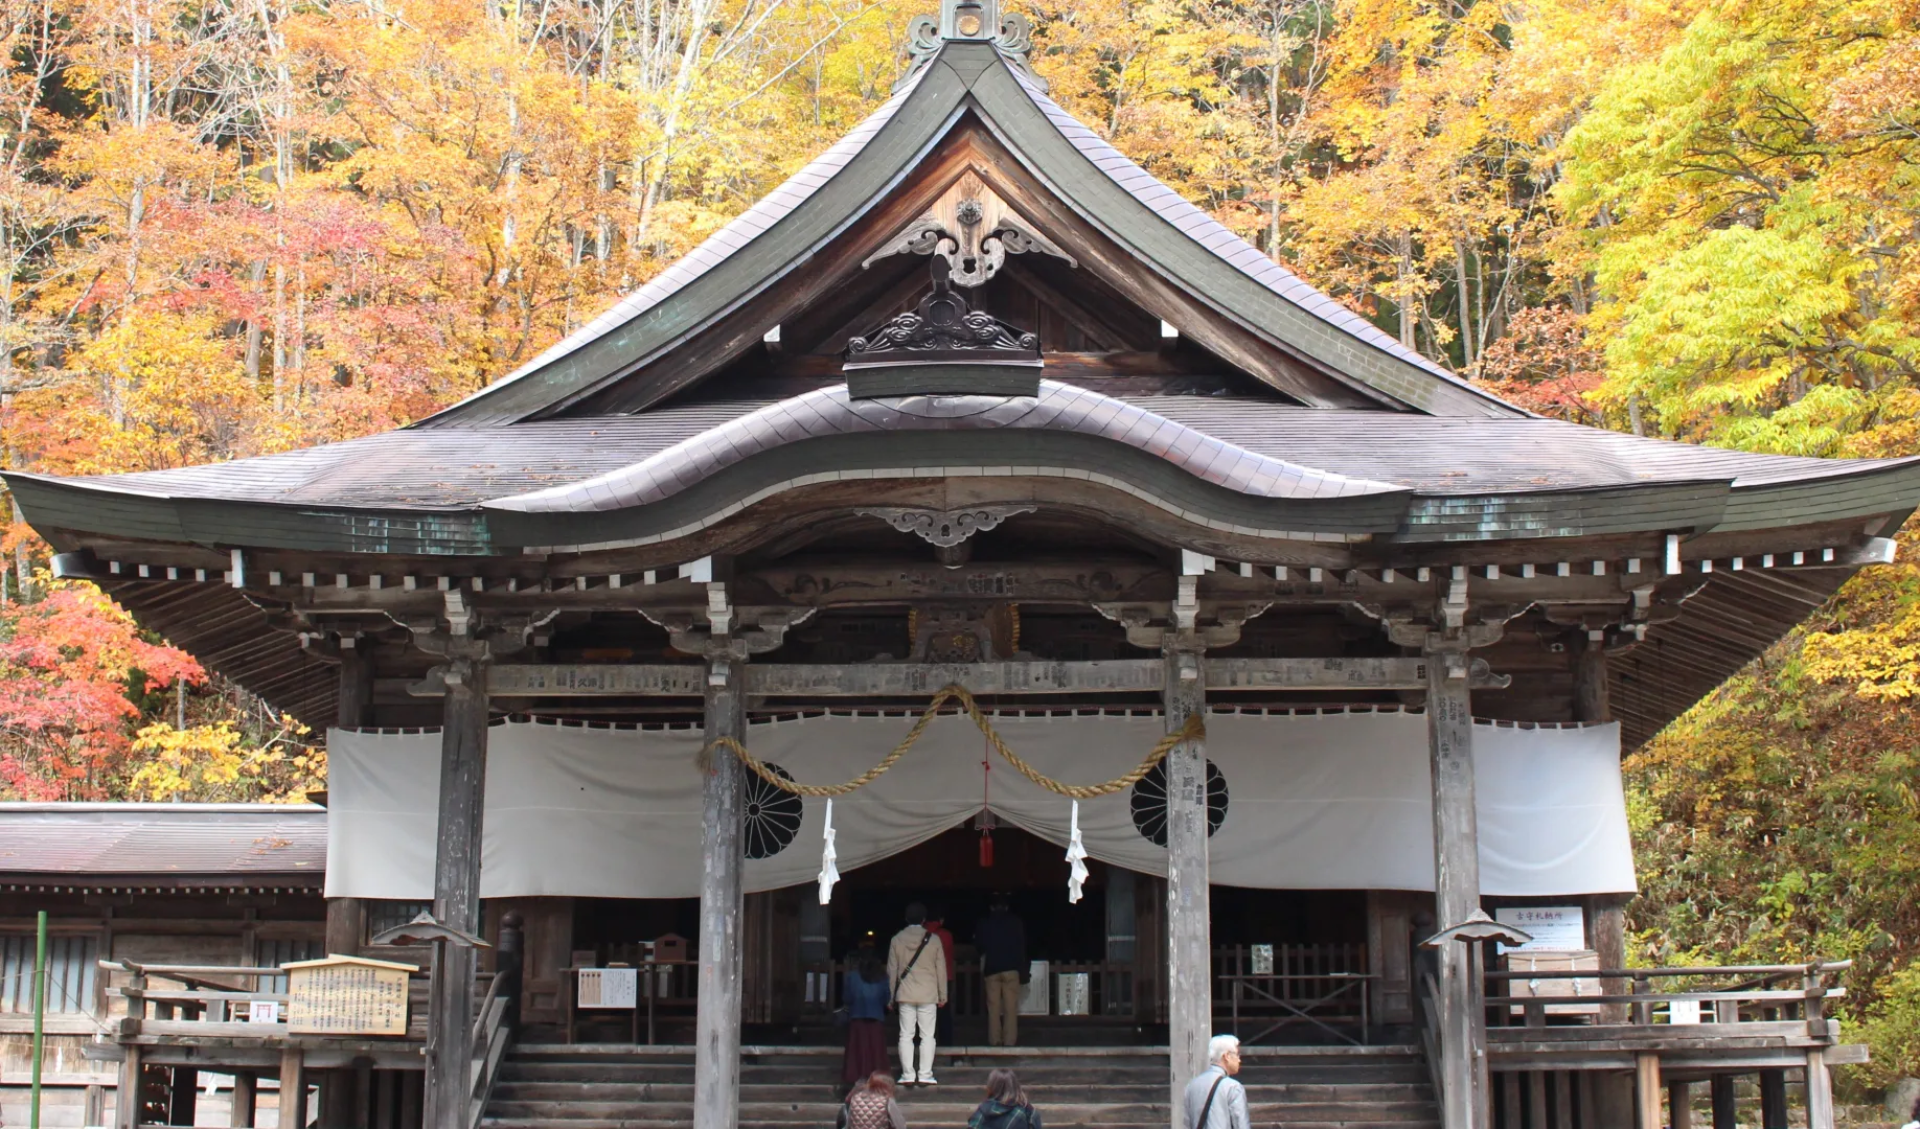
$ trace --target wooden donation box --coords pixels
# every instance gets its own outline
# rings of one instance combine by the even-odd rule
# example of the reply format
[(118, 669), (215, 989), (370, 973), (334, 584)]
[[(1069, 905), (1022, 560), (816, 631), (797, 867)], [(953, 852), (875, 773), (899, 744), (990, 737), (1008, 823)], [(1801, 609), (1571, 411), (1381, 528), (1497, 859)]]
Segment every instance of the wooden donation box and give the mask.
[(288, 1033), (293, 1034), (342, 1035), (405, 1035), (407, 1030), (409, 975), (419, 970), (413, 965), (348, 956), (332, 955), (322, 959), (286, 963), (279, 966), (288, 973)]

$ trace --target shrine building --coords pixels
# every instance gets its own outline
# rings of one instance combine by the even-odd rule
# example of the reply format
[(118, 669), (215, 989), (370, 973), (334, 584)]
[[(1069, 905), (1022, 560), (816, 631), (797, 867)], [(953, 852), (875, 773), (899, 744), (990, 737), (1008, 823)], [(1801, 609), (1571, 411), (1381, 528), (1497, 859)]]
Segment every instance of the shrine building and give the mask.
[[(838, 1107), (835, 1011), (849, 961), (898, 930), (909, 901), (933, 905), (957, 940), (943, 1092), (910, 1095), (911, 1118), (962, 1123), (989, 1065), (1017, 1065), (1054, 1124), (1180, 1125), (1177, 1095), (1218, 1031), (1242, 1036), (1256, 1123), (1587, 1129), (1654, 1128), (1704, 1082), (1717, 1126), (1734, 1124), (1737, 1077), (1754, 1074), (1767, 1127), (1803, 1103), (1816, 1129), (1832, 1125), (1830, 1066), (1862, 1058), (1823, 1013), (1845, 968), (1629, 969), (1621, 908), (1636, 890), (1619, 761), (1878, 561), (1920, 496), (1920, 461), (1775, 457), (1658, 441), (1531, 416), (1428, 360), (1247, 245), (1060, 109), (1028, 65), (1027, 21), (987, 0), (952, 0), (915, 27), (912, 68), (889, 100), (842, 140), (667, 271), (505, 378), (405, 430), (224, 465), (95, 477), (4, 476), (65, 577), (94, 580), (152, 630), (328, 736), (326, 948), (342, 955), (407, 951), (434, 966), (423, 1036), (308, 1034), (233, 1018), (271, 973), (109, 969), (136, 993), (109, 1037), (135, 1093), (143, 1068), (299, 1070), (302, 1053), (342, 1074), (319, 1119), (341, 1129), (827, 1124)], [(1025, 922), (1034, 966), (1019, 1047), (986, 1047), (972, 930), (998, 892)], [(166, 1121), (133, 1101), (115, 1117), (121, 1129)]]

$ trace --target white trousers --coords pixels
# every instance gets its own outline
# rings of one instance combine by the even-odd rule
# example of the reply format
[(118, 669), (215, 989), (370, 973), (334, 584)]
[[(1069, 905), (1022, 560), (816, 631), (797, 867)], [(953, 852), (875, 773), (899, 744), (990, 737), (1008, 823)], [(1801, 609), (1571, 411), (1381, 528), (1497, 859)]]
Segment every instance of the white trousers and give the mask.
[[(896, 1004), (899, 1021), (899, 1054), (901, 1065), (900, 1079), (904, 1082), (932, 1080), (934, 1075), (936, 1004)], [(914, 1070), (913, 1039), (916, 1027), (920, 1038), (918, 1070)]]

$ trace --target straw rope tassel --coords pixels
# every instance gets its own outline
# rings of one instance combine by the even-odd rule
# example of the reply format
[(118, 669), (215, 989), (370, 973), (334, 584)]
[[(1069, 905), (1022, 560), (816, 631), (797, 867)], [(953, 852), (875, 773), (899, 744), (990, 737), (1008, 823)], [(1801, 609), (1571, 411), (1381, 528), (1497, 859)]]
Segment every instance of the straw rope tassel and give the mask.
[(1184, 742), (1205, 739), (1204, 719), (1197, 713), (1189, 715), (1180, 730), (1161, 739), (1138, 766), (1123, 776), (1099, 784), (1073, 785), (1052, 779), (1018, 756), (997, 733), (971, 694), (963, 687), (951, 683), (936, 694), (903, 741), (869, 771), (845, 783), (834, 785), (811, 785), (792, 781), (770, 770), (738, 740), (730, 736), (717, 737), (701, 750), (704, 763), (716, 747), (731, 750), (745, 766), (771, 786), (796, 795), (825, 798), (849, 794), (877, 779), (905, 757), (947, 702), (958, 702), (989, 742), (994, 751), (1035, 784), (1048, 791), (1073, 799), (1091, 799), (1130, 789), (1164, 759), (1173, 748)]

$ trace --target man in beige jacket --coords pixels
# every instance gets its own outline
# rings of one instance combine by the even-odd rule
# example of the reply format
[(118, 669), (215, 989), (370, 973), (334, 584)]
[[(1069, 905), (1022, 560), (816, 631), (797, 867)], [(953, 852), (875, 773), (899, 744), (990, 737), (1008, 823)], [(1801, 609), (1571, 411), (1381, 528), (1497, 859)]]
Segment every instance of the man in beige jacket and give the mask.
[[(926, 910), (922, 903), (911, 903), (906, 910), (907, 926), (890, 940), (887, 964), (892, 1003), (897, 1007), (899, 1023), (900, 1084), (938, 1085), (932, 1071), (936, 1049), (935, 1028), (938, 1008), (947, 1002), (947, 973), (944, 946), (925, 928)], [(917, 1072), (913, 1055), (913, 1041), (916, 1030), (920, 1040)]]

